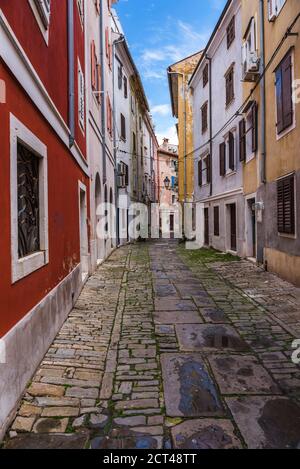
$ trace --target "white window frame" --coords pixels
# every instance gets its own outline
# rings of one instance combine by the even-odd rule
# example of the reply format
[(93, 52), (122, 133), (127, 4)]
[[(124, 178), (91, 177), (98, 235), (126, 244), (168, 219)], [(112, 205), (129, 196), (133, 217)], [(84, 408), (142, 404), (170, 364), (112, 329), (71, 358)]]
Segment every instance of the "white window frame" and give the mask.
[(249, 111), (247, 113), (245, 117), (246, 127), (246, 163), (250, 162), (252, 160), (256, 157), (256, 153), (252, 151), (252, 133), (250, 129), (251, 129), (252, 121), (252, 106)]
[(284, 6), (286, 2), (286, 0), (268, 0), (268, 17), (270, 22), (274, 22), (279, 15)]
[[(237, 136), (238, 136), (236, 126), (228, 131), (224, 137), (224, 139), (226, 146), (226, 172), (225, 177), (231, 176), (237, 173), (237, 168), (238, 160), (237, 156), (238, 154), (238, 140)], [(232, 133), (234, 137), (234, 168), (233, 170), (229, 168), (229, 134)]]
[[(209, 156), (210, 154), (208, 149), (207, 151), (200, 156), (200, 160), (202, 160), (202, 184), (201, 188), (209, 185), (209, 183), (207, 181), (207, 175), (208, 177), (207, 170), (207, 159)], [(212, 165), (212, 160), (211, 163)]]
[(49, 40), (49, 29), (51, 10), (51, 0), (28, 0), (30, 6), (32, 10), (35, 17), (44, 39), (48, 46)]
[[(42, 142), (21, 122), (12, 114), (10, 114), (10, 169), (11, 225), (11, 248), (12, 270), (12, 283), (15, 283), (25, 277), (48, 264), (49, 260), (48, 205), (48, 174), (47, 149), (46, 145)], [(23, 258), (19, 258), (18, 251), (18, 189), (17, 166), (17, 147), (18, 141), (28, 147), (36, 156), (40, 160), (39, 167), (39, 217), (40, 239), (40, 250)]]
[(84, 135), (85, 131), (85, 79), (79, 59), (78, 60), (78, 119), (79, 125)]

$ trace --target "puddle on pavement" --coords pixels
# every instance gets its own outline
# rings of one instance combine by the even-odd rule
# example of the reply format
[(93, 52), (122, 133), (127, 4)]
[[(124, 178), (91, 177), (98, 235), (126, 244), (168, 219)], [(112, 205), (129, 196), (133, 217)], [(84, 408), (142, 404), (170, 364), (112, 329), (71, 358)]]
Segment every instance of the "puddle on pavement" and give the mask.
[(113, 430), (109, 436), (103, 437), (97, 437), (91, 440), (91, 449), (113, 450), (124, 449), (157, 449), (161, 448), (162, 444), (162, 437), (152, 437), (151, 435), (147, 435), (134, 432), (129, 428), (121, 429)]
[(223, 415), (224, 411), (218, 395), (216, 387), (205, 366), (199, 358), (199, 356), (174, 354), (162, 355), (162, 362), (164, 381), (164, 389), (166, 400), (167, 415), (174, 417), (185, 416), (185, 417), (210, 416)]
[(261, 415), (258, 422), (264, 432), (265, 436), (267, 442), (265, 446), (266, 448), (289, 449), (300, 449), (300, 407), (293, 402), (288, 400), (276, 399), (267, 402), (263, 408)]
[(248, 345), (244, 342), (233, 328), (229, 326), (225, 326), (203, 325), (195, 324), (193, 325), (177, 325), (176, 330), (178, 335), (180, 346), (182, 350), (191, 351), (212, 349), (215, 350), (248, 351), (249, 349)]

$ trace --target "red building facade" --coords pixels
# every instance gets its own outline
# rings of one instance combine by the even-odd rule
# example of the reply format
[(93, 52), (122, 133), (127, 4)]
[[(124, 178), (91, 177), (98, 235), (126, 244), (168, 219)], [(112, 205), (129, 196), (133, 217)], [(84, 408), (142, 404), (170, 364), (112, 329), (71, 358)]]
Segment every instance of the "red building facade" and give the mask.
[(88, 272), (89, 247), (88, 243), (89, 193), (89, 171), (86, 152), (85, 67), (84, 0), (18, 0), (18, 8), (13, 8), (11, 0), (0, 0), (0, 82), (1, 86), (0, 121), (2, 224), (0, 235), (0, 337), (4, 345), (5, 357), (0, 364), (0, 437), (21, 394), (35, 369), (72, 307), (82, 288), (84, 274)]

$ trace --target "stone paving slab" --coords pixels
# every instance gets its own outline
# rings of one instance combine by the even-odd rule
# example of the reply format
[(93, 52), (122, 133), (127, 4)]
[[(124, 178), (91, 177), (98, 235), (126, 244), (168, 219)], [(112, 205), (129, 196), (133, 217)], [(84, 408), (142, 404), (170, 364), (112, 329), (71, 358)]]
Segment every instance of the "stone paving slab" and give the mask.
[(184, 324), (190, 324), (203, 323), (203, 319), (199, 316), (201, 315), (196, 311), (162, 311), (158, 312), (156, 310), (153, 315), (155, 323), (164, 325)]
[(208, 352), (215, 351), (226, 352), (230, 351), (243, 352), (249, 351), (249, 347), (236, 331), (233, 327), (224, 325), (204, 325), (194, 324), (188, 325), (176, 325), (176, 332), (178, 337), (180, 349), (183, 351), (199, 351)]
[(231, 422), (229, 420), (217, 419), (196, 419), (192, 420), (188, 420), (174, 427), (171, 432), (172, 434), (173, 444), (175, 449), (183, 450), (226, 449), (241, 449), (242, 445)]
[(224, 410), (218, 394), (217, 389), (200, 355), (190, 354), (163, 354), (161, 357), (164, 385), (164, 390), (167, 415), (173, 417), (180, 417), (223, 416)]
[(300, 449), (300, 407), (288, 399), (280, 397), (264, 397), (260, 396), (252, 397), (248, 397), (231, 398), (227, 398), (226, 401), (249, 449)]
[(217, 355), (219, 356), (212, 356), (208, 358), (210, 365), (222, 394), (280, 394), (280, 391), (278, 387), (264, 367), (262, 367), (254, 356), (229, 355), (223, 356)]

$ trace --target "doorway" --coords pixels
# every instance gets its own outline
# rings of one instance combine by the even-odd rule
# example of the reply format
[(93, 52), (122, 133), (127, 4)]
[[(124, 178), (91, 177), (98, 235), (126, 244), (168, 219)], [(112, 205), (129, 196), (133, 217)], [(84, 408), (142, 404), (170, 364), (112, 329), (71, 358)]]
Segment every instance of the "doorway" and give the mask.
[(236, 252), (237, 250), (237, 217), (236, 204), (231, 204), (229, 205), (230, 217), (230, 250)]
[(86, 187), (81, 183), (79, 183), (79, 215), (80, 237), (80, 256), (82, 275), (82, 280), (85, 281), (88, 275), (89, 269), (88, 259), (89, 259), (88, 239), (87, 222), (87, 198)]
[(204, 241), (206, 246), (209, 246), (209, 208), (204, 208)]
[(256, 226), (257, 218), (256, 220), (255, 198), (252, 198), (247, 200), (247, 219), (248, 217), (247, 224), (247, 257), (251, 258), (256, 259), (257, 253), (257, 244), (256, 240), (257, 236), (256, 230), (257, 230)]

